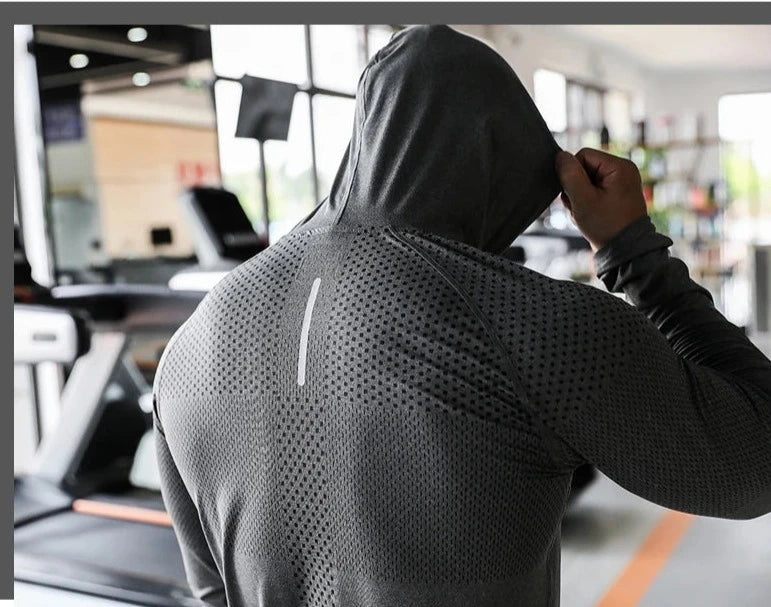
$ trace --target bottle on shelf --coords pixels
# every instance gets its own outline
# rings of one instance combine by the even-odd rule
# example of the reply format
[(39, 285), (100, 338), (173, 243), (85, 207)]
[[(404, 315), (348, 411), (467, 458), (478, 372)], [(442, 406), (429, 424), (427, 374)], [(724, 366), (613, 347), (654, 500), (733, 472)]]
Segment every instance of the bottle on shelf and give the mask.
[(606, 124), (604, 122), (601, 127), (600, 134), (600, 146), (603, 151), (609, 151), (611, 146), (611, 139), (609, 130)]

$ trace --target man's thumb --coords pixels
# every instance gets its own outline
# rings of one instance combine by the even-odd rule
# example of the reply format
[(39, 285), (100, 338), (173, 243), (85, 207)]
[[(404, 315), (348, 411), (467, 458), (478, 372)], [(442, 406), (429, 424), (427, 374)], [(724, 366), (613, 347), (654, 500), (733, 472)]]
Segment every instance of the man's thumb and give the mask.
[(562, 185), (564, 191), (570, 199), (572, 203), (579, 203), (592, 197), (595, 189), (580, 161), (573, 155), (565, 151), (561, 151), (556, 155), (555, 162), (555, 166), (558, 177)]

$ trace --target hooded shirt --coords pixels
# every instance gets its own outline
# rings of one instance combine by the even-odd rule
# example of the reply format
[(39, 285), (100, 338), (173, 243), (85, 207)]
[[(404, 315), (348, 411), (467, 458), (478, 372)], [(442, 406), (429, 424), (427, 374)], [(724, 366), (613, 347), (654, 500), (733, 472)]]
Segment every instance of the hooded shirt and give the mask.
[(671, 242), (645, 218), (629, 226), (595, 256), (597, 271), (610, 290), (625, 292), (631, 305), (594, 287), (548, 279), (499, 255), (559, 192), (552, 164), (557, 147), (522, 85), (504, 60), (482, 43), (442, 26), (421, 26), (401, 32), (373, 58), (360, 80), (352, 138), (328, 198), (288, 235), (229, 274), (212, 291), (167, 346), (154, 385), (156, 441), (165, 502), (173, 521), (193, 594), (207, 604), (258, 607), (447, 607), (556, 606), (559, 602), (560, 526), (574, 469), (590, 463), (634, 493), (667, 507), (709, 516), (748, 518), (771, 510), (771, 362), (715, 310), (709, 294), (690, 279), (685, 265), (667, 254)]

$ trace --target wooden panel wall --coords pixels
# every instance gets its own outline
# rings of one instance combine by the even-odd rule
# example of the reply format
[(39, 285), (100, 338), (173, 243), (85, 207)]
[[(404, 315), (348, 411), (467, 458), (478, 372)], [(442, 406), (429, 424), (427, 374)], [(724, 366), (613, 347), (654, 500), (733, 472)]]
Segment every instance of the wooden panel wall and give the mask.
[[(193, 251), (192, 240), (178, 201), (178, 196), (184, 187), (197, 183), (210, 185), (219, 183), (216, 129), (95, 117), (89, 120), (89, 138), (91, 142), (99, 203), (103, 247), (108, 256), (115, 258), (148, 257), (160, 254), (178, 256), (190, 255)], [(158, 227), (170, 227), (173, 234), (173, 244), (160, 248), (153, 248), (149, 230)]]

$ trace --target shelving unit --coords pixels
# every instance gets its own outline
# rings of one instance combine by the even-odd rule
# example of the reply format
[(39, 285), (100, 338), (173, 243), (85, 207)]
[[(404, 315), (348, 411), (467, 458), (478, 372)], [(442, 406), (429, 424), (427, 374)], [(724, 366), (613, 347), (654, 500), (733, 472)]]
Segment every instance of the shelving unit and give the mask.
[(651, 216), (658, 229), (672, 237), (674, 253), (688, 264), (692, 276), (711, 292), (718, 306), (723, 304), (725, 282), (734, 276), (736, 267), (725, 255), (724, 214), (728, 199), (723, 178), (718, 175), (705, 177), (700, 172), (706, 151), (710, 148), (720, 148), (722, 141), (718, 138), (707, 138), (699, 137), (692, 140), (673, 140), (663, 143), (637, 145), (627, 150), (626, 155), (636, 162), (641, 173), (644, 192)]

